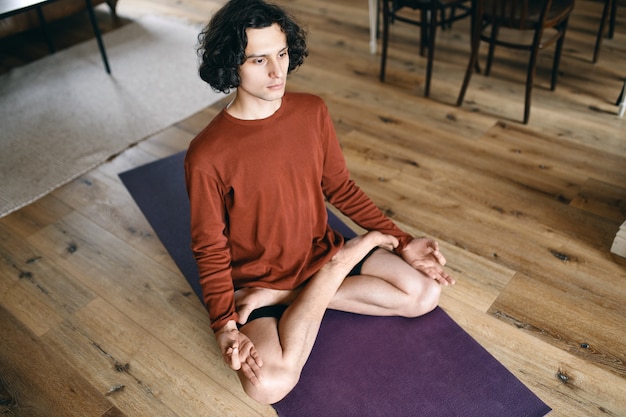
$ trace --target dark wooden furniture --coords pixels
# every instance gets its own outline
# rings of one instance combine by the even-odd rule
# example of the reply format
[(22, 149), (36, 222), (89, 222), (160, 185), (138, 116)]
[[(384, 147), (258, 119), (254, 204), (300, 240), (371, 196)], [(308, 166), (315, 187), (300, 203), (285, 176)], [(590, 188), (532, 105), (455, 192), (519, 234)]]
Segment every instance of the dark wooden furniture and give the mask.
[(607, 38), (612, 39), (614, 35), (615, 24), (617, 11), (617, 0), (604, 0), (604, 4), (600, 23), (597, 35), (592, 62), (596, 63), (598, 59), (602, 41), (604, 37), (606, 29), (607, 21), (608, 23), (608, 29)]
[(570, 14), (574, 7), (574, 0), (473, 0), (473, 21), (471, 54), (462, 86), (456, 104), (461, 107), (472, 74), (478, 67), (478, 57), (481, 41), (487, 42), (490, 46), (484, 75), (489, 76), (496, 46), (529, 51), (530, 55), (527, 70), (523, 124), (528, 123), (530, 113), (531, 97), (538, 55), (539, 51), (551, 45), (556, 43), (553, 61), (551, 79), (551, 90), (555, 89), (557, 80), (559, 63), (564, 39)]
[[(46, 23), (42, 9), (43, 5), (53, 2), (57, 0), (5, 0), (0, 3), (0, 19), (6, 18), (12, 16), (32, 10), (36, 10), (38, 15), (39, 20), (51, 53), (55, 52), (54, 44), (48, 32)], [(110, 68), (104, 45), (94, 12), (91, 0), (85, 0), (86, 6), (103, 61), (106, 71), (110, 74)]]
[[(452, 22), (469, 16), (471, 8), (469, 0), (383, 0), (383, 28), (382, 45), (381, 64), (379, 77), (381, 81), (385, 80), (386, 65), (388, 49), (390, 26), (395, 20), (415, 25), (420, 27), (420, 55), (424, 56), (424, 51), (428, 52), (424, 96), (429, 97), (434, 55), (436, 32), (438, 27), (446, 28), (451, 26)], [(419, 11), (420, 16), (419, 20), (403, 15), (402, 11), (408, 9)]]

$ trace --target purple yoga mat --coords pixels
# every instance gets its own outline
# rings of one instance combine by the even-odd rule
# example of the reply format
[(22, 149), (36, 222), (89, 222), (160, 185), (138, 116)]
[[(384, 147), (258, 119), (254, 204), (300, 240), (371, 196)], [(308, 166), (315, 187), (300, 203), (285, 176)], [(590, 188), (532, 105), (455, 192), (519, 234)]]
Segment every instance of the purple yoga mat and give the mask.
[(316, 343), (301, 376), (301, 383), (283, 400), (274, 406), (280, 416), (288, 417), (323, 416), (328, 417), (455, 416), (506, 417), (519, 416), (544, 416), (551, 409), (544, 404), (461, 328), (442, 310), (442, 309), (438, 308), (432, 312), (415, 320), (395, 317), (370, 317), (328, 310), (323, 322)]
[[(296, 387), (288, 396), (273, 406), (280, 417), (538, 417), (546, 415), (550, 409), (512, 374), (451, 319), (440, 307), (429, 314), (416, 319), (364, 316), (330, 310), (326, 312), (317, 340)], [(185, 188), (183, 162), (184, 152), (174, 155), (120, 174), (121, 179), (193, 289), (200, 296), (196, 265), (190, 250), (189, 205)], [(329, 223), (347, 237), (355, 234), (329, 211)]]

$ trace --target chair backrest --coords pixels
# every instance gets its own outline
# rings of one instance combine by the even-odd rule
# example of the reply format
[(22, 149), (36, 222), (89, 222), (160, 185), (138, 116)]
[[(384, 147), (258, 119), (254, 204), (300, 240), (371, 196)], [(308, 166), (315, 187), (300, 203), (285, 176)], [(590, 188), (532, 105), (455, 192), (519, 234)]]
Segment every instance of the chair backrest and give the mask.
[(483, 17), (491, 23), (497, 24), (497, 26), (523, 30), (526, 29), (534, 29), (545, 20), (546, 15), (551, 6), (552, 0), (479, 0), (479, 9)]
[(461, 6), (469, 2), (469, 0), (384, 0), (387, 1), (391, 1), (392, 6), (392, 10), (398, 10), (402, 8), (407, 7), (416, 10), (435, 10), (447, 7)]

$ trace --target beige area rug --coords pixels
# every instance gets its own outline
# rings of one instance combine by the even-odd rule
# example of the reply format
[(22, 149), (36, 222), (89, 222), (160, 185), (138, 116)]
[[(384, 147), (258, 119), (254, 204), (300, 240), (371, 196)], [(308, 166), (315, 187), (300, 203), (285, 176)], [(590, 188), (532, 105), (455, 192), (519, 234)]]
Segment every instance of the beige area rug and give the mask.
[(95, 40), (56, 53), (0, 77), (0, 218), (32, 202), (95, 167), (126, 148), (214, 103), (224, 96), (213, 92), (197, 75), (198, 59), (196, 53), (197, 36), (201, 27), (150, 15), (103, 36), (112, 72), (110, 76), (106, 72)]

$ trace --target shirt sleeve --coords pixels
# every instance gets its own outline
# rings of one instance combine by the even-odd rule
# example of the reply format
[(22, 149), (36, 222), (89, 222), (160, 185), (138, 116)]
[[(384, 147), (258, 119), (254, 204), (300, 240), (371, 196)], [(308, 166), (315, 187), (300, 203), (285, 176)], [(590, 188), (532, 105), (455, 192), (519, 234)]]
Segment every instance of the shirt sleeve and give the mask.
[(234, 289), (231, 266), (231, 256), (226, 235), (226, 217), (223, 197), (226, 192), (218, 181), (216, 176), (212, 175), (204, 169), (201, 169), (186, 159), (185, 166), (187, 189), (190, 201), (191, 239), (192, 250), (198, 267), (199, 279), (203, 295), (203, 300), (208, 310), (212, 328), (215, 332), (220, 329), (230, 320), (237, 320), (238, 316), (235, 309), (234, 298)]
[(350, 177), (342, 151), (340, 147), (332, 121), (325, 105), (323, 105), (320, 115), (320, 124), (324, 127), (321, 132), (325, 156), (322, 185), (324, 193), (329, 202), (361, 227), (369, 231), (374, 230), (395, 236), (400, 243), (395, 252), (399, 254), (414, 237), (403, 231), (392, 222), (355, 183)]

